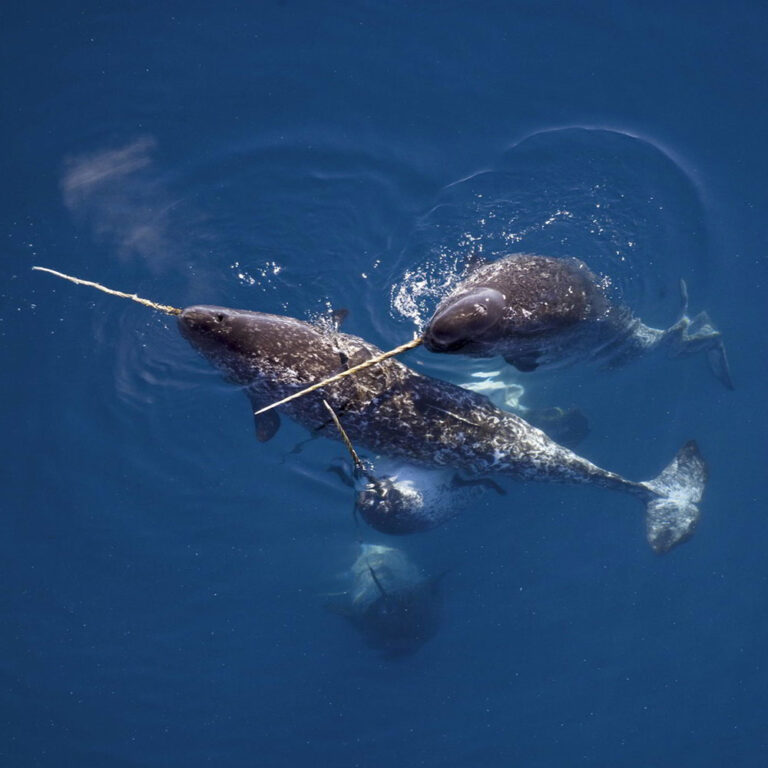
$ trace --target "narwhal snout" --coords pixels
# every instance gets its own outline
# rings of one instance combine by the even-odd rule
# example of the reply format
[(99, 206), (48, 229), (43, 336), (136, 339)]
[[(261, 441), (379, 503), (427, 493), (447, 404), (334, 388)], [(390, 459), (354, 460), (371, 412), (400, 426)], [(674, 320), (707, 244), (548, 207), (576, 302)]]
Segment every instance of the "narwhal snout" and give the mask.
[(196, 336), (212, 334), (220, 331), (228, 316), (228, 309), (220, 307), (199, 305), (185, 308), (178, 317), (178, 323), (181, 334), (188, 339)]
[(261, 333), (264, 327), (264, 316), (259, 313), (216, 306), (199, 305), (183, 309), (178, 317), (178, 326), (181, 336), (210, 362), (224, 373), (229, 381), (242, 385), (251, 384), (259, 374), (258, 364), (263, 357), (262, 343), (265, 334), (269, 343), (268, 322), (266, 333)]
[(501, 320), (504, 304), (504, 297), (498, 290), (486, 288), (457, 299), (437, 311), (426, 327), (424, 334), (424, 345), (432, 352), (451, 352), (458, 351), (469, 342), (476, 340), (493, 327)]

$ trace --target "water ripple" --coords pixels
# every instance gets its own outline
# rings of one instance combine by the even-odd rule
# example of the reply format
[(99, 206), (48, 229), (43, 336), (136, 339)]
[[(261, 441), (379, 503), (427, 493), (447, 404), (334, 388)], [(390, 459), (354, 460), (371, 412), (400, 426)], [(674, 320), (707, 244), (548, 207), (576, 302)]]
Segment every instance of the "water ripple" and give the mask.
[(439, 299), (462, 279), (469, 265), (478, 259), (493, 260), (512, 252), (530, 252), (582, 259), (608, 283), (616, 300), (623, 301), (648, 321), (668, 325), (675, 317), (680, 303), (677, 288), (680, 277), (703, 279), (709, 257), (704, 210), (692, 178), (676, 160), (649, 141), (608, 129), (562, 128), (533, 134), (516, 144), (490, 166), (446, 186), (426, 213), (419, 218), (392, 276), (391, 311), (394, 318), (406, 318), (419, 328), (427, 321)]

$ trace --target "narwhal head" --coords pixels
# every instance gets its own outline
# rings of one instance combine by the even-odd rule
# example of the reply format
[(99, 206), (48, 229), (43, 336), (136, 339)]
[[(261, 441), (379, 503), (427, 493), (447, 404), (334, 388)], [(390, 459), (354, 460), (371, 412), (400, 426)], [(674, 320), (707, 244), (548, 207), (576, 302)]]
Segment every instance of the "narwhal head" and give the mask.
[(468, 293), (458, 294), (455, 298), (449, 297), (443, 301), (427, 325), (423, 335), (424, 345), (432, 352), (461, 352), (463, 348), (479, 342), (501, 322), (505, 305), (505, 296), (495, 288), (483, 287)]
[(180, 334), (211, 363), (236, 384), (247, 385), (259, 374), (258, 363), (275, 343), (276, 331), (274, 317), (263, 313), (214, 306), (201, 305), (185, 308), (178, 317)]
[(424, 494), (413, 484), (384, 473), (375, 473), (370, 465), (364, 474), (356, 471), (356, 482), (357, 492), (355, 502), (356, 513), (369, 525), (380, 532), (391, 534), (406, 534), (428, 530), (436, 525), (435, 517), (425, 501)]

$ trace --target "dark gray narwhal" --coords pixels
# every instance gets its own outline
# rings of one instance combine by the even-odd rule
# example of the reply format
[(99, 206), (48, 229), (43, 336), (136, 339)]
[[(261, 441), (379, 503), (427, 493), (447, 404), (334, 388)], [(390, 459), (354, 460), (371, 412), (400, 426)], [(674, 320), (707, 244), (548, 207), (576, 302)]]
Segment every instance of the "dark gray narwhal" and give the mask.
[[(662, 553), (691, 536), (697, 522), (706, 477), (705, 466), (695, 442), (688, 442), (660, 475), (646, 482), (634, 482), (601, 468), (559, 444), (515, 414), (502, 411), (483, 396), (457, 386), (419, 374), (394, 359), (390, 359), (281, 406), (281, 411), (315, 433), (339, 440), (340, 435), (322, 400), (333, 408), (355, 446), (421, 467), (453, 469), (475, 478), (498, 474), (524, 480), (595, 485), (632, 495), (645, 504), (647, 537), (654, 550)], [(358, 337), (336, 331), (328, 331), (290, 317), (210, 306), (185, 308), (177, 318), (181, 334), (232, 382), (244, 388), (255, 411), (329, 376), (378, 355), (380, 350)], [(445, 519), (433, 505), (425, 505), (396, 522), (399, 532), (423, 530), (441, 523)], [(274, 409), (255, 417), (259, 440), (270, 439), (279, 428), (279, 417)], [(370, 524), (385, 531), (392, 526), (387, 505), (380, 505), (366, 518)]]
[(425, 579), (414, 564), (399, 549), (366, 543), (360, 545), (359, 555), (350, 570), (351, 588), (328, 601), (325, 605), (330, 611), (346, 618), (361, 634), (365, 643), (389, 658), (412, 654), (436, 634), (442, 621), (443, 601), (440, 585), (443, 575)]
[(706, 351), (711, 370), (725, 387), (733, 388), (723, 340), (704, 311), (690, 319), (687, 315), (688, 299), (685, 283), (681, 281), (682, 307), (680, 319), (666, 331), (652, 328), (633, 315), (628, 307), (612, 303), (607, 296), (604, 284), (583, 262), (573, 258), (557, 258), (528, 254), (513, 254), (474, 269), (439, 305), (426, 327), (423, 338), (424, 345), (433, 352), (456, 353), (476, 357), (502, 356), (520, 371), (528, 372), (540, 368), (554, 368), (581, 361), (596, 361), (607, 367), (616, 367), (656, 350), (663, 350), (671, 357), (684, 357)]

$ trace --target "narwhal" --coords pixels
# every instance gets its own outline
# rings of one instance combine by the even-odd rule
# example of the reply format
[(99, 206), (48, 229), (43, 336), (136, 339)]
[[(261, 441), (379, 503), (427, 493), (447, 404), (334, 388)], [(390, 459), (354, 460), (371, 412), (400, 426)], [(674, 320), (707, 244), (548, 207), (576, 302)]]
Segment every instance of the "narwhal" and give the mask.
[(412, 654), (437, 633), (442, 619), (443, 599), (439, 586), (444, 574), (425, 579), (411, 560), (401, 550), (380, 545), (363, 543), (360, 547), (358, 556), (350, 569), (351, 584), (349, 589), (328, 601), (325, 606), (331, 611), (346, 618), (359, 632), (368, 646), (380, 651), (388, 658)]
[[(602, 468), (557, 443), (517, 415), (499, 409), (484, 396), (416, 372), (381, 351), (358, 336), (318, 327), (294, 318), (258, 312), (203, 305), (179, 309), (155, 305), (176, 315), (181, 335), (231, 382), (241, 388), (252, 404), (259, 440), (268, 440), (278, 431), (280, 420), (276, 410), (264, 410), (337, 372), (358, 372), (281, 405), (282, 412), (316, 434), (340, 440), (340, 434), (323, 400), (334, 410), (354, 446), (417, 466), (457, 470), (472, 478), (503, 475), (522, 480), (593, 485), (635, 496), (646, 506), (646, 537), (654, 550), (662, 553), (691, 536), (699, 517), (699, 506), (706, 479), (705, 465), (695, 442), (687, 442), (660, 475), (649, 481), (635, 482)], [(424, 530), (443, 521), (431, 508), (415, 509), (411, 519), (398, 520), (398, 532)], [(387, 505), (382, 505), (368, 517), (369, 524), (387, 530)], [(361, 364), (379, 361), (361, 371)]]
[(424, 329), (423, 344), (431, 351), (481, 357), (501, 356), (520, 371), (561, 367), (575, 362), (592, 361), (609, 368), (617, 367), (656, 350), (663, 350), (671, 357), (683, 357), (706, 351), (711, 369), (725, 387), (734, 389), (721, 334), (713, 326), (705, 311), (690, 319), (687, 314), (688, 298), (685, 283), (681, 281), (682, 307), (679, 320), (666, 330), (652, 328), (636, 317), (628, 307), (612, 302), (607, 295), (605, 285), (582, 261), (574, 258), (555, 258), (532, 254), (516, 253), (474, 268), (452, 292), (443, 298)]

